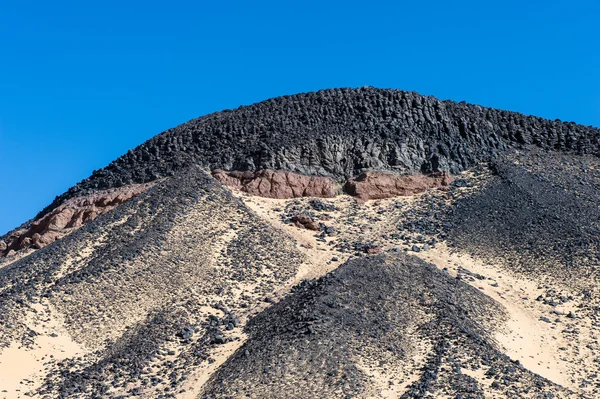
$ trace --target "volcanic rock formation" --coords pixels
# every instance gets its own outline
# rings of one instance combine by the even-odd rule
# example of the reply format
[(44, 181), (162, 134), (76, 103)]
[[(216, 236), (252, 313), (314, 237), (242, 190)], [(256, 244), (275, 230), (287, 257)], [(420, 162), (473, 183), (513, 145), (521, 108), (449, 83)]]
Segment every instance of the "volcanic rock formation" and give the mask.
[(358, 89), (333, 89), (276, 98), (248, 106), (204, 116), (163, 132), (127, 153), (58, 197), (42, 214), (72, 197), (127, 184), (144, 183), (172, 175), (189, 165), (196, 164), (212, 169), (259, 171), (265, 169), (290, 171), (309, 175), (328, 176), (342, 182), (369, 170), (386, 170), (404, 173), (445, 171), (456, 174), (480, 161), (486, 161), (504, 150), (534, 146), (542, 149), (566, 151), (582, 154), (600, 154), (600, 129), (567, 122), (555, 121), (453, 101), (444, 101), (410, 92), (366, 87)]
[(0, 398), (300, 398), (600, 398), (600, 157), (600, 133), (598, 129), (391, 90), (364, 88), (328, 90), (279, 98), (198, 118), (154, 137), (64, 193), (32, 220), (0, 239), (0, 254), (16, 254), (0, 261)]

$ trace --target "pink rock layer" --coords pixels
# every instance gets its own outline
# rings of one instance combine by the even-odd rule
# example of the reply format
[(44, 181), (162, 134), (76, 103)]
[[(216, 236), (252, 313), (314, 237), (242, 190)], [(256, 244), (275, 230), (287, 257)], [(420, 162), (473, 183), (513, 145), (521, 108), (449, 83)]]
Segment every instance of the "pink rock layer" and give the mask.
[(63, 237), (99, 216), (104, 214), (126, 201), (149, 189), (156, 183), (152, 183), (131, 185), (99, 192), (90, 195), (70, 199), (48, 213), (37, 219), (27, 228), (13, 231), (6, 241), (0, 240), (0, 256), (13, 256), (17, 251), (27, 248), (39, 249)]
[(295, 227), (304, 228), (310, 230), (316, 231), (320, 228), (319, 227), (318, 223), (314, 221), (313, 220), (312, 218), (304, 214), (298, 214), (293, 217), (292, 217), (291, 221), (297, 226)]
[(426, 175), (399, 175), (383, 172), (364, 172), (356, 178), (348, 180), (344, 187), (344, 191), (350, 195), (357, 197), (357, 199), (364, 202), (368, 200), (389, 198), (397, 196), (408, 196), (424, 192), (433, 188), (442, 188), (447, 186), (454, 180), (448, 173), (437, 173)]
[[(34, 221), (29, 227), (12, 232), (5, 242), (0, 239), (0, 257), (14, 255), (17, 251), (28, 248), (39, 249), (61, 238), (153, 186), (156, 182), (125, 186), (71, 199)], [(246, 171), (231, 171), (215, 170), (212, 175), (222, 183), (250, 194), (270, 198), (284, 199), (288, 198), (311, 197), (332, 198), (338, 194), (333, 180), (327, 177), (309, 176), (285, 171), (263, 170), (254, 172)], [(413, 195), (434, 188), (442, 188), (449, 185), (453, 180), (451, 176), (445, 173), (438, 173), (427, 175), (399, 175), (383, 172), (365, 172), (356, 178), (348, 180), (343, 188), (345, 192), (363, 202), (368, 200)], [(303, 223), (299, 219), (297, 222), (306, 228), (314, 228), (313, 223)]]
[[(334, 197), (337, 193), (334, 181), (328, 177), (308, 176), (291, 172), (267, 170), (253, 172), (249, 171), (231, 171), (215, 170), (212, 175), (222, 183), (250, 194), (264, 197), (281, 199), (303, 197)], [(389, 198), (397, 196), (408, 196), (423, 192), (432, 188), (442, 188), (449, 185), (454, 179), (446, 173), (402, 175), (385, 172), (370, 171), (364, 173), (353, 179), (348, 180), (344, 186), (344, 191), (348, 194), (354, 196), (361, 202), (369, 200)]]
[(326, 177), (301, 175), (296, 173), (284, 171), (262, 170), (254, 172), (246, 171), (232, 171), (214, 170), (212, 176), (222, 183), (250, 194), (270, 198), (276, 198), (281, 199), (303, 197), (318, 197), (329, 198), (333, 197), (337, 194), (335, 188), (334, 181)]

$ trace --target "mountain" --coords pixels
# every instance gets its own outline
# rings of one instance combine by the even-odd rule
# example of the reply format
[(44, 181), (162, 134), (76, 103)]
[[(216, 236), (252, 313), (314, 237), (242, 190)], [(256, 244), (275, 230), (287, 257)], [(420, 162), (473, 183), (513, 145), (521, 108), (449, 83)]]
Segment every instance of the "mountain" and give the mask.
[(67, 191), (30, 221), (0, 238), (0, 397), (81, 398), (228, 398), (241, 397), (322, 398), (594, 398), (600, 394), (600, 294), (599, 290), (600, 224), (600, 129), (391, 90), (363, 88), (329, 90), (284, 97), (201, 117), (157, 135)]

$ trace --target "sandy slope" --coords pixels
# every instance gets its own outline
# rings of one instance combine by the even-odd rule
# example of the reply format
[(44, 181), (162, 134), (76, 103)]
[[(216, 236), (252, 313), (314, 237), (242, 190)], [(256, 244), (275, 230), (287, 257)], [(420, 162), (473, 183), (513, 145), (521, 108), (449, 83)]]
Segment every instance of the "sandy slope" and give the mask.
[[(560, 360), (564, 356), (559, 348), (567, 345), (568, 341), (556, 333), (550, 324), (540, 321), (540, 317), (545, 314), (544, 309), (534, 300), (540, 293), (535, 282), (522, 277), (518, 278), (491, 265), (482, 263), (465, 254), (452, 253), (443, 244), (436, 248), (418, 255), (441, 268), (447, 268), (449, 273), (454, 276), (459, 275), (459, 266), (486, 278), (482, 280), (462, 274), (462, 279), (488, 295), (502, 305), (507, 311), (510, 316), (504, 328), (496, 334), (496, 338), (506, 353), (513, 359), (518, 360), (528, 369), (560, 385), (573, 389), (578, 388), (569, 380), (573, 373), (579, 373), (577, 369), (572, 370), (568, 362)], [(579, 365), (579, 367), (588, 367), (592, 365)]]
[[(535, 299), (545, 291), (535, 281), (508, 271), (497, 265), (487, 264), (455, 249), (450, 249), (442, 243), (432, 249), (414, 254), (455, 276), (480, 290), (502, 306), (510, 316), (503, 328), (497, 332), (495, 337), (502, 350), (513, 359), (522, 363), (527, 369), (571, 390), (585, 392), (576, 381), (583, 371), (596, 367), (590, 352), (583, 344), (576, 352), (566, 349), (573, 346), (574, 342), (558, 330), (556, 324), (543, 321), (539, 318), (562, 319), (562, 328), (577, 328), (583, 336), (596, 334), (586, 321), (566, 318), (567, 314), (579, 305), (575, 302), (551, 310), (562, 315), (549, 312), (546, 306)], [(390, 230), (390, 225), (402, 219), (403, 211), (416, 201), (414, 197), (372, 201), (361, 206), (356, 204), (354, 199), (344, 196), (324, 201), (335, 205), (336, 211), (327, 213), (330, 218), (327, 224), (335, 227), (338, 232), (337, 236), (326, 241), (333, 241), (359, 233), (364, 239), (377, 237)], [(320, 277), (337, 266), (330, 259), (335, 256), (342, 262), (349, 257), (348, 253), (335, 250), (325, 242), (315, 240), (315, 232), (299, 228), (291, 224), (282, 222), (282, 212), (292, 204), (305, 203), (310, 199), (282, 200), (253, 197), (238, 193), (245, 203), (273, 225), (294, 237), (313, 262), (299, 277)], [(379, 395), (391, 397), (400, 391), (400, 384), (391, 388), (388, 377), (378, 375), (374, 370), (374, 380), (381, 383)], [(349, 225), (345, 222), (350, 218), (371, 222), (364, 226)], [(394, 243), (383, 240), (380, 245), (387, 251), (395, 247)], [(378, 209), (387, 209), (384, 220), (378, 220)]]
[[(29, 279), (61, 294), (50, 299), (41, 296), (28, 303), (19, 331), (35, 331), (28, 345), (15, 339), (0, 352), (0, 398), (17, 398), (40, 387), (49, 377), (68, 386), (86, 381), (88, 370), (113, 378), (112, 365), (131, 359), (128, 351), (138, 346), (150, 352), (139, 355), (144, 375), (163, 379), (157, 384), (140, 384), (135, 369), (127, 370), (106, 393), (113, 396), (125, 395), (137, 388), (140, 397), (155, 398), (158, 392), (168, 392), (171, 397), (196, 398), (248, 343), (248, 334), (243, 328), (279, 302), (287, 300), (293, 287), (304, 281), (325, 276), (350, 260), (383, 253), (392, 258), (405, 251), (431, 263), (452, 278), (465, 282), (506, 312), (506, 322), (494, 328), (492, 340), (496, 348), (534, 373), (577, 394), (593, 396), (593, 374), (598, 368), (597, 339), (600, 329), (589, 316), (596, 305), (569, 284), (548, 280), (539, 283), (535, 278), (447, 244), (436, 235), (416, 232), (412, 226), (441, 211), (431, 205), (437, 202), (451, 207), (456, 198), (469, 197), (480, 190), (479, 177), (468, 173), (462, 176), (472, 183), (452, 193), (433, 191), (420, 195), (359, 203), (348, 195), (315, 202), (310, 198), (283, 200), (254, 197), (221, 187), (205, 190), (197, 181), (193, 187), (170, 183), (113, 214), (99, 229), (76, 233), (65, 239), (65, 244), (17, 262), (3, 271), (8, 290), (16, 282)], [(390, 363), (384, 366), (364, 355), (352, 359), (365, 379), (364, 397), (399, 397), (412, 389), (423, 377), (421, 370), (430, 360), (433, 348), (426, 342), (412, 348), (412, 363)], [(459, 376), (467, 382), (475, 380), (486, 397), (500, 397), (488, 374), (491, 370), (484, 365), (478, 368), (465, 367)], [(230, 331), (219, 327), (227, 342), (217, 346), (211, 341), (217, 332), (205, 320), (224, 320), (234, 313), (240, 324)], [(306, 230), (290, 222), (290, 217), (301, 212), (321, 224), (319, 231)], [(192, 340), (171, 339), (183, 325), (193, 325), (197, 332)], [(52, 284), (45, 286), (30, 273), (38, 268), (52, 278)], [(172, 369), (185, 376), (175, 380), (177, 392), (170, 391), (167, 377)], [(164, 205), (176, 189), (183, 193), (176, 204)], [(156, 311), (169, 322), (163, 326), (153, 324)], [(571, 298), (549, 306), (549, 295)], [(134, 252), (136, 257), (115, 263), (115, 257)], [(108, 337), (119, 343), (114, 351), (102, 341)], [(95, 277), (85, 280), (78, 277), (83, 270)], [(64, 358), (70, 374), (56, 364)], [(150, 348), (143, 336), (156, 337)], [(567, 392), (557, 391), (557, 397), (572, 397)], [(83, 305), (86, 318), (78, 318)], [(67, 280), (70, 294), (63, 294)], [(98, 302), (108, 305), (98, 309)]]
[(27, 348), (15, 343), (1, 352), (0, 359), (0, 398), (19, 398), (26, 397), (25, 393), (40, 386), (46, 371), (46, 365), (50, 362), (60, 361), (69, 357), (81, 356), (87, 352), (82, 346), (74, 341), (60, 320), (60, 316), (49, 303), (33, 305), (32, 309), (37, 315), (41, 314), (46, 323), (39, 323), (38, 318), (30, 317), (27, 321), (28, 325), (38, 334), (34, 339), (32, 348)]

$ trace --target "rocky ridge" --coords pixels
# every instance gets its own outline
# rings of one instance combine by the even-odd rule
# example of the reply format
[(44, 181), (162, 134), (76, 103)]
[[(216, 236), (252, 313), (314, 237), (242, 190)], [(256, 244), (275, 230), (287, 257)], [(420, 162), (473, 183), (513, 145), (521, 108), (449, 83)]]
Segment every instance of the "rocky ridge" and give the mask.
[(553, 121), (517, 113), (450, 101), (443, 101), (411, 92), (366, 87), (357, 89), (335, 89), (275, 98), (255, 104), (204, 116), (163, 132), (122, 156), (60, 196), (40, 214), (46, 213), (70, 198), (124, 185), (149, 182), (169, 176), (192, 164), (214, 169), (256, 171), (265, 169), (291, 171), (308, 175), (327, 176), (341, 182), (370, 170), (384, 170), (404, 173), (445, 171), (455, 174), (508, 149), (532, 146), (547, 150), (568, 151), (581, 154), (600, 154), (600, 130), (569, 122)]

